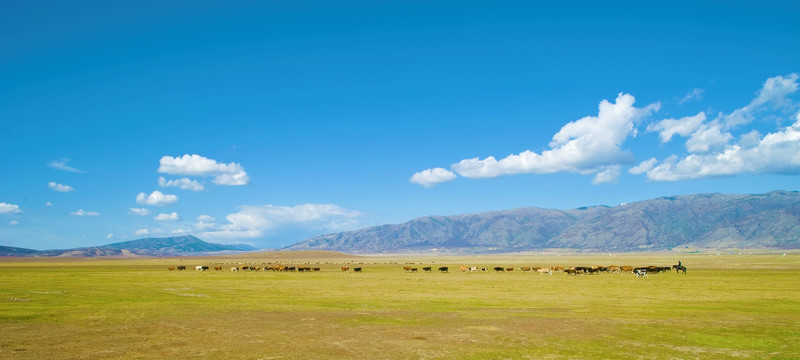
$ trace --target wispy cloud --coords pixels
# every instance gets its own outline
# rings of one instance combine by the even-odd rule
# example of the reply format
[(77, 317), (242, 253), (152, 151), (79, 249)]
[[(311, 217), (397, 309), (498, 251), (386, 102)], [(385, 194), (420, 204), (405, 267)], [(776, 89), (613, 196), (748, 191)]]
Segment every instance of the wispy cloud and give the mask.
[(687, 102), (692, 101), (697, 101), (702, 100), (702, 96), (705, 91), (704, 89), (696, 88), (694, 88), (694, 89), (687, 93), (684, 97), (679, 100), (679, 105), (682, 105)]
[(141, 216), (145, 216), (150, 214), (151, 212), (149, 209), (145, 208), (130, 208), (129, 213), (130, 214), (138, 215)]
[(177, 212), (173, 212), (168, 214), (166, 213), (161, 213), (157, 215), (154, 219), (154, 220), (159, 221), (175, 221), (179, 220), (179, 216)]
[[(265, 236), (269, 231), (284, 227), (301, 227), (326, 231), (340, 231), (354, 228), (358, 223), (357, 218), (361, 216), (360, 212), (345, 209), (333, 204), (303, 204), (290, 207), (270, 205), (254, 206), (243, 206), (241, 211), (231, 214), (226, 217), (229, 223), (217, 229), (204, 232), (201, 236), (214, 239), (231, 239), (254, 238)], [(214, 220), (210, 218), (197, 219), (201, 222)]]
[(73, 212), (69, 213), (74, 216), (99, 216), (100, 214), (99, 212), (93, 211), (85, 211), (81, 209), (78, 210)]
[(176, 187), (187, 190), (196, 191), (196, 192), (203, 191), (204, 189), (203, 185), (198, 182), (198, 181), (187, 178), (176, 179), (172, 180), (167, 180), (163, 177), (159, 177), (158, 182), (160, 187)]
[(71, 160), (67, 158), (61, 158), (63, 159), (51, 161), (47, 164), (49, 167), (61, 170), (78, 173), (85, 173), (85, 171), (77, 169), (71, 166), (67, 165), (67, 163)]

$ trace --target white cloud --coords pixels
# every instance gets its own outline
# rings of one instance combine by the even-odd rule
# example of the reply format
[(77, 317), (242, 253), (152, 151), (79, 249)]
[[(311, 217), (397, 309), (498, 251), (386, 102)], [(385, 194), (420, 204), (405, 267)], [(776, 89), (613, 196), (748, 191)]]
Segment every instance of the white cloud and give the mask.
[(662, 143), (666, 143), (670, 141), (675, 134), (677, 134), (685, 137), (690, 135), (696, 131), (706, 120), (706, 116), (704, 112), (701, 112), (696, 115), (677, 119), (668, 119), (662, 120), (657, 123), (648, 125), (646, 129), (647, 132), (658, 132)]
[(163, 156), (160, 160), (160, 165), (157, 172), (175, 175), (214, 176), (213, 182), (219, 185), (245, 185), (249, 183), (249, 178), (243, 167), (240, 164), (232, 162), (228, 164), (219, 163), (215, 160), (194, 154), (186, 154), (180, 157)]
[(720, 116), (720, 120), (723, 126), (727, 129), (732, 129), (751, 122), (755, 119), (756, 114), (770, 108), (795, 108), (794, 103), (787, 97), (798, 90), (798, 74), (793, 73), (785, 77), (781, 76), (772, 77), (767, 79), (760, 90), (758, 96), (747, 105), (734, 111), (730, 114)]
[(49, 167), (61, 170), (78, 173), (85, 173), (85, 171), (77, 169), (73, 167), (67, 165), (67, 163), (71, 160), (67, 158), (63, 158), (61, 159), (52, 161), (47, 164)]
[(722, 130), (722, 126), (717, 122), (712, 122), (712, 123), (701, 125), (690, 137), (686, 142), (686, 147), (689, 152), (698, 153), (713, 151), (718, 151), (725, 148), (726, 145), (734, 138), (732, 134)]
[[(620, 93), (613, 104), (604, 99), (600, 104), (597, 116), (588, 116), (566, 124), (554, 135), (550, 145), (551, 150), (546, 150), (539, 154), (529, 150), (508, 156), (500, 160), (490, 156), (482, 160), (475, 158), (462, 160), (451, 167), (459, 175), (470, 178), (484, 178), (525, 173), (535, 173), (540, 174), (562, 172), (571, 172), (583, 174), (594, 174), (608, 170), (608, 166), (613, 166), (634, 161), (632, 154), (620, 147), (626, 139), (636, 135), (635, 124), (642, 118), (659, 109), (660, 104), (652, 104), (642, 108), (633, 107), (635, 99), (632, 95)], [(600, 181), (605, 179), (606, 175), (600, 176)]]
[(651, 158), (651, 159), (643, 161), (638, 165), (630, 169), (629, 168), (629, 173), (636, 175), (640, 174), (645, 173), (650, 170), (657, 164), (658, 160), (655, 158)]
[(203, 232), (200, 237), (216, 239), (230, 239), (255, 238), (263, 236), (268, 232), (277, 228), (298, 226), (326, 231), (340, 231), (354, 228), (358, 223), (356, 219), (362, 213), (345, 209), (333, 204), (304, 204), (288, 207), (271, 205), (255, 206), (243, 206), (241, 211), (227, 216), (228, 224), (224, 225), (218, 230)]
[(151, 212), (149, 209), (145, 208), (130, 208), (129, 214), (133, 214), (141, 216), (145, 216), (150, 214)]
[(19, 221), (15, 220), (11, 220), (9, 223), (9, 225), (19, 225), (20, 223)]
[(146, 235), (150, 234), (150, 230), (148, 229), (139, 229), (134, 232), (135, 235)]
[(214, 217), (207, 215), (201, 215), (196, 218), (197, 222), (194, 226), (199, 230), (208, 230), (213, 228), (217, 225), (215, 223), (216, 219)]
[(138, 204), (154, 206), (160, 206), (169, 204), (173, 204), (177, 202), (179, 198), (175, 195), (162, 193), (157, 190), (148, 195), (145, 193), (139, 193), (137, 196), (136, 201)]
[(18, 205), (6, 203), (4, 202), (0, 202), (0, 214), (21, 213), (22, 211), (19, 207)]
[(110, 233), (106, 235), (107, 240), (108, 239), (112, 239), (114, 236), (115, 235)]
[(694, 88), (694, 89), (685, 95), (679, 102), (680, 105), (690, 101), (698, 101), (702, 99), (702, 94), (704, 93), (704, 89), (696, 88)]
[(98, 216), (101, 214), (100, 213), (93, 211), (85, 211), (81, 209), (78, 210), (73, 212), (69, 213), (74, 216)]
[(620, 175), (620, 166), (616, 165), (612, 165), (607, 167), (603, 170), (597, 173), (594, 178), (592, 183), (596, 185), (597, 184), (609, 183), (616, 182)]
[(74, 188), (68, 185), (61, 184), (54, 182), (48, 182), (48, 187), (56, 191), (61, 192), (69, 192), (74, 191)]
[(169, 214), (165, 213), (161, 213), (157, 215), (154, 219), (154, 220), (159, 221), (175, 221), (179, 220), (179, 216), (178, 216), (177, 212), (173, 212)]
[(44, 204), (49, 207), (53, 205), (53, 203), (49, 201), (48, 201)]
[(196, 191), (203, 191), (204, 187), (198, 181), (187, 178), (183, 178), (174, 180), (167, 180), (163, 177), (159, 177), (158, 182), (160, 187), (176, 187), (187, 190)]
[(176, 234), (174, 235), (180, 234), (184, 234), (189, 233), (189, 231), (184, 229), (176, 229), (171, 231), (170, 234)]
[(432, 187), (439, 183), (450, 181), (454, 180), (457, 176), (452, 172), (446, 169), (440, 168), (434, 168), (432, 169), (427, 169), (416, 173), (410, 178), (410, 182), (421, 185), (425, 187)]
[[(767, 79), (756, 97), (748, 104), (727, 115), (722, 115), (710, 122), (704, 121), (693, 130), (686, 142), (686, 148), (690, 153), (684, 156), (672, 155), (659, 163), (651, 159), (630, 170), (631, 174), (646, 173), (648, 179), (656, 181), (678, 181), (749, 173), (756, 174), (767, 173), (796, 174), (800, 173), (800, 113), (796, 113), (798, 105), (788, 96), (798, 91), (798, 74), (791, 74), (785, 77), (779, 76)], [(732, 131), (755, 120), (759, 116), (784, 119), (790, 112), (794, 122), (790, 126), (782, 127), (771, 133), (763, 135), (757, 130), (751, 130), (735, 137)], [(662, 122), (648, 127), (648, 131), (661, 131), (662, 140), (672, 136), (662, 131), (674, 130), (673, 134), (685, 136), (695, 124), (695, 121), (686, 120), (683, 125), (690, 124), (680, 130), (677, 123)]]

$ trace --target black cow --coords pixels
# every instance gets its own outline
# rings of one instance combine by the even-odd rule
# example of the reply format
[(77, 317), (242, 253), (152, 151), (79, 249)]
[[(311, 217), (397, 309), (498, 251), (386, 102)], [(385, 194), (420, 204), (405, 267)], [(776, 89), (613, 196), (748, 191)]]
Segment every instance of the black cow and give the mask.
[(179, 266), (178, 265), (177, 270), (181, 271), (182, 270), (186, 270), (186, 266)]
[(362, 272), (362, 268), (360, 267), (355, 267), (353, 270), (353, 271), (358, 273)]
[(448, 269), (450, 268), (446, 267), (439, 267), (438, 271), (439, 270), (441, 272), (448, 272)]
[(497, 272), (503, 272), (506, 270), (502, 267), (494, 267), (494, 270)]

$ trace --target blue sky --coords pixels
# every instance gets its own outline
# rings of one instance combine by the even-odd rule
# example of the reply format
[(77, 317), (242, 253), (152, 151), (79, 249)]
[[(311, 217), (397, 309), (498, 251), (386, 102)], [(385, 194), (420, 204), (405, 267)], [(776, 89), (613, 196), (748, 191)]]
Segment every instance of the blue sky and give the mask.
[(776, 190), (799, 190), (800, 158), (800, 31), (798, 2), (675, 1), (659, 3), (535, 2), (408, 1), (318, 2), (91, 2), (3, 1), (0, 5), (0, 207), (0, 245), (45, 249), (97, 245), (140, 238), (191, 234), (208, 241), (276, 248), (320, 234), (400, 222), (427, 215), (450, 215), (532, 206), (559, 210), (592, 205), (614, 205), (662, 196), (696, 193), (760, 193)]

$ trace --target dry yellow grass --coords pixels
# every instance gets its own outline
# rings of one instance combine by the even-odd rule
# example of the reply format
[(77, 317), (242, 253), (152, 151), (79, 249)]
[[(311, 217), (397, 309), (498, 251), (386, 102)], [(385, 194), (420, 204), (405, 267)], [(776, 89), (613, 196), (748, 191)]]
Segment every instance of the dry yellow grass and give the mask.
[[(519, 266), (585, 265), (668, 265), (677, 261), (674, 254), (636, 254), (569, 256), (527, 254), (457, 257), (381, 256), (357, 256), (323, 253), (285, 254), (270, 253), (204, 258), (143, 259), (2, 259), (0, 272), (0, 359), (153, 359), (176, 358), (233, 359), (447, 359), (674, 358), (707, 359), (732, 358), (800, 358), (800, 292), (796, 280), (800, 274), (800, 255), (679, 255), (690, 271), (686, 274), (664, 273), (637, 280), (632, 274), (603, 274), (590, 276), (544, 275), (519, 271)], [(243, 263), (276, 263), (311, 264), (322, 271), (311, 273), (250, 272), (230, 273), (229, 267)], [(458, 265), (517, 267), (517, 272), (457, 273)], [(200, 264), (225, 264), (224, 271), (196, 272), (190, 268)], [(364, 273), (341, 273), (340, 265), (364, 267)], [(188, 265), (189, 271), (167, 271), (167, 266)], [(420, 268), (419, 273), (406, 273), (401, 269), (408, 264)], [(435, 272), (438, 266), (451, 266), (451, 273)], [(421, 272), (422, 266), (434, 266), (434, 273)]]

